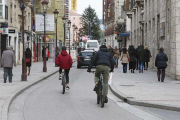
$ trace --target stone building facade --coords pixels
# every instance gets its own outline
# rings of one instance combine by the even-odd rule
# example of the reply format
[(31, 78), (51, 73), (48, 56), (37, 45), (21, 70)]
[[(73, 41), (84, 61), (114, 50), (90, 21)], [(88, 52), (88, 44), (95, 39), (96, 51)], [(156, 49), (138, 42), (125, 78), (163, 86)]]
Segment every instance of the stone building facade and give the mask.
[(125, 20), (124, 22), (125, 16), (123, 16), (123, 10), (124, 0), (103, 0), (103, 23), (105, 26), (105, 37), (107, 45), (107, 46), (110, 45), (114, 48), (115, 46), (119, 47), (120, 45), (121, 44), (117, 41), (116, 36), (120, 33), (116, 33), (118, 32), (115, 30), (116, 25), (121, 23), (121, 24), (125, 22)]
[(169, 60), (168, 62), (168, 66), (166, 71), (167, 75), (171, 76), (172, 78), (180, 80), (180, 53), (178, 52), (180, 48), (180, 28), (179, 30), (180, 22), (180, 1), (178, 0), (131, 0), (131, 6), (132, 4), (131, 9), (127, 9), (128, 7), (126, 6), (127, 13), (126, 13), (129, 18), (131, 18), (131, 43), (136, 47), (140, 44), (145, 45), (143, 46), (148, 46), (149, 50), (151, 51), (152, 57), (150, 61), (150, 66), (154, 67), (155, 59), (160, 47), (162, 47), (166, 50), (164, 51), (168, 56)]

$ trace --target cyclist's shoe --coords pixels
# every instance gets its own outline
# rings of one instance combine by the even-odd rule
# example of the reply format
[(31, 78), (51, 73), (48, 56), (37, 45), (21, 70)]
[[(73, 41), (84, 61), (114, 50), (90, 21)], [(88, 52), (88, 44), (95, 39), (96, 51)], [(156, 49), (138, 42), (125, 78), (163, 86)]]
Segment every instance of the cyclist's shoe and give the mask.
[(106, 95), (105, 99), (105, 103), (108, 103), (108, 97)]
[(66, 86), (66, 90), (69, 90), (70, 89), (69, 86)]
[(62, 76), (59, 76), (59, 80), (62, 80)]
[(98, 90), (98, 85), (96, 84), (93, 90), (96, 91)]

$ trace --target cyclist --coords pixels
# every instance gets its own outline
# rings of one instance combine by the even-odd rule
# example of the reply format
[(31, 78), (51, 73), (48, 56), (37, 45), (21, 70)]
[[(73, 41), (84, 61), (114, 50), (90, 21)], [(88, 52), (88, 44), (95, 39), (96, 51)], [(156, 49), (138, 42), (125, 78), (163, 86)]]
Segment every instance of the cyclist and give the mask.
[(98, 80), (101, 73), (103, 74), (103, 82), (105, 86), (105, 95), (106, 93), (105, 103), (109, 102), (108, 101), (108, 96), (107, 98), (108, 90), (108, 82), (109, 72), (113, 72), (114, 67), (115, 63), (115, 62), (111, 53), (110, 53), (105, 45), (103, 45), (99, 48), (101, 49), (96, 53), (91, 62), (88, 68), (88, 72), (91, 72), (91, 69), (94, 64), (97, 63), (97, 65), (95, 75), (95, 79), (94, 77), (95, 82), (95, 86), (94, 91), (97, 91), (98, 89)]
[(55, 61), (55, 64), (59, 66), (60, 67), (59, 72), (59, 78), (62, 79), (61, 72), (62, 74), (62, 69), (64, 69), (66, 74), (66, 88), (67, 90), (70, 89), (69, 86), (69, 74), (70, 68), (71, 68), (73, 63), (72, 60), (71, 56), (66, 52), (66, 48), (64, 45), (62, 48), (62, 51), (60, 55), (58, 55)]

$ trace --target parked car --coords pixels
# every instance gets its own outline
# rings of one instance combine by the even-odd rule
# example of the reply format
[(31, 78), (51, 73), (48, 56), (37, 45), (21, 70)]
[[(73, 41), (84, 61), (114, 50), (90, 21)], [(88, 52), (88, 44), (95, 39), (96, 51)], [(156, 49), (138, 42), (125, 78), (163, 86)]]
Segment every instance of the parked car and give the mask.
[(89, 66), (90, 63), (92, 59), (95, 54), (95, 51), (93, 50), (84, 50), (86, 51), (81, 51), (77, 57), (77, 68), (81, 68), (81, 66)]

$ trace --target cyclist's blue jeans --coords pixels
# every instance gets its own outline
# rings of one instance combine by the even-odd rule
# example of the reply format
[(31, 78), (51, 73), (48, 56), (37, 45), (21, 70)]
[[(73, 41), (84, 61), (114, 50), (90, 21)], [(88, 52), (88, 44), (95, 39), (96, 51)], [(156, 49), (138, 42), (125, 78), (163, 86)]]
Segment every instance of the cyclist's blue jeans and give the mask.
[(139, 62), (139, 70), (143, 71), (144, 63), (145, 62)]
[(99, 65), (96, 67), (95, 78), (95, 84), (97, 84), (98, 83), (100, 74), (102, 73), (103, 77), (103, 81), (105, 88), (105, 93), (107, 96), (108, 92), (108, 84), (109, 74), (110, 68), (107, 66), (103, 65)]

